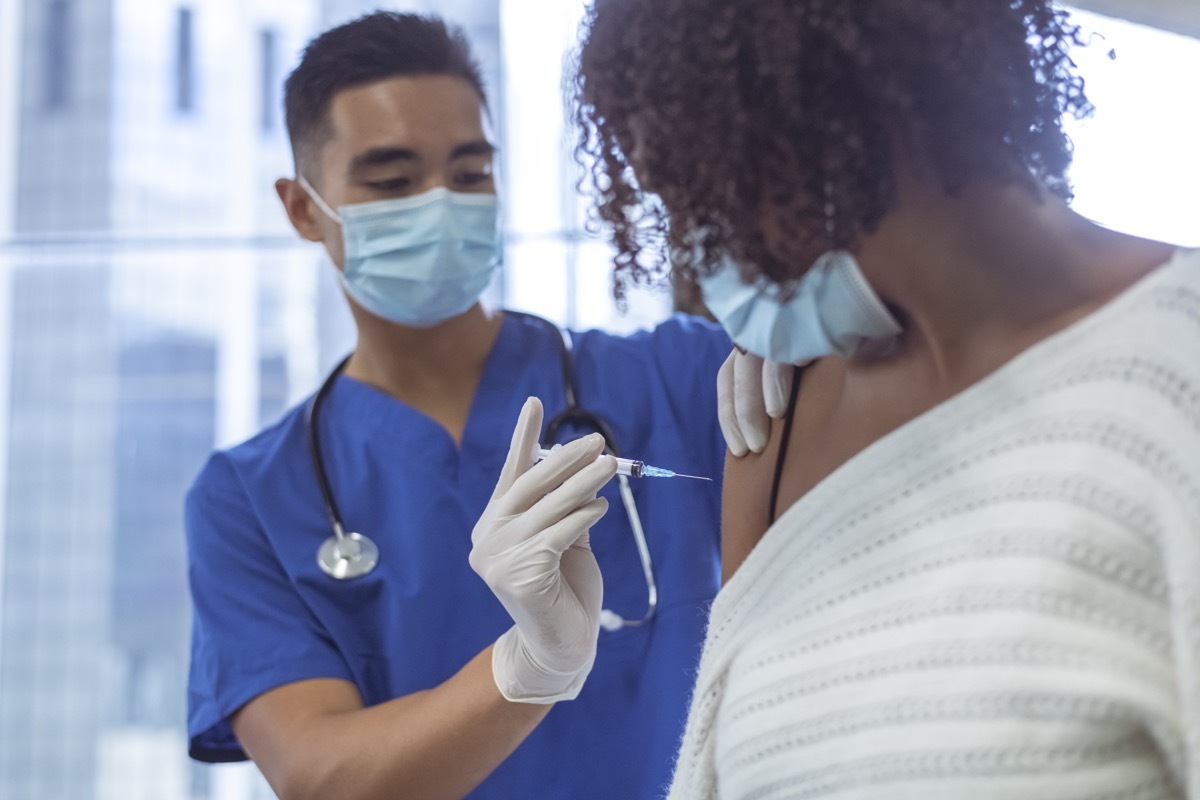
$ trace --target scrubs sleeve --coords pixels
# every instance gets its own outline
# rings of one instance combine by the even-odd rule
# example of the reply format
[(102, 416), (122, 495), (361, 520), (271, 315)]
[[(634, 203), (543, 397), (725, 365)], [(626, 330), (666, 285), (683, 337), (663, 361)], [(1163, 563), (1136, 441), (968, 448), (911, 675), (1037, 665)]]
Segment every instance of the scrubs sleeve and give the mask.
[[(185, 520), (193, 610), (192, 653), (188, 697), (189, 754), (195, 759), (214, 762), (247, 760), (227, 720), (231, 714), (258, 695), (287, 683), (310, 678), (328, 677), (352, 680), (348, 669), (329, 636), (302, 599), (277, 557), (230, 455), (218, 452), (210, 459), (186, 497)], [(286, 502), (286, 498), (255, 498), (259, 503)]]
[(732, 343), (722, 327), (701, 317), (677, 314), (658, 326), (652, 334), (655, 365), (677, 419), (687, 420), (687, 429), (694, 432), (695, 440), (703, 450), (699, 455), (706, 464), (714, 465), (718, 476), (723, 470), (726, 446), (718, 421), (717, 402), (717, 373), (732, 349)]

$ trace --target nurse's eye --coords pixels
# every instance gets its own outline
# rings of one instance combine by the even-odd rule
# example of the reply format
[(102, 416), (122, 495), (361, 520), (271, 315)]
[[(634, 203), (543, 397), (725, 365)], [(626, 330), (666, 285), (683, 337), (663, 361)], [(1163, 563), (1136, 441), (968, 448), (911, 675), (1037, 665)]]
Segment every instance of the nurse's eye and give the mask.
[(380, 192), (391, 193), (402, 191), (410, 187), (412, 182), (407, 178), (401, 177), (383, 180), (367, 182), (366, 186), (372, 189)]
[(490, 171), (481, 171), (463, 172), (456, 176), (455, 181), (462, 185), (476, 185), (490, 180), (492, 176)]
[(484, 155), (474, 155), (462, 158), (452, 165), (450, 172), (452, 182), (457, 186), (465, 188), (484, 188), (484, 184), (489, 184), (493, 177), (493, 167), (491, 153)]

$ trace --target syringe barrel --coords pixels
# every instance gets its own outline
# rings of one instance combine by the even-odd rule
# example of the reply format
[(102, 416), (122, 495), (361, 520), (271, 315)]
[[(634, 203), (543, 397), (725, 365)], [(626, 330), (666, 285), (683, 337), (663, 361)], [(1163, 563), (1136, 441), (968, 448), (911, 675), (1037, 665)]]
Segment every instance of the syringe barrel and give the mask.
[[(645, 462), (639, 460), (620, 458), (616, 458), (617, 466), (617, 474), (637, 478), (642, 478), (645, 466)], [(536, 460), (547, 458), (553, 450), (539, 447), (536, 452)]]
[(645, 465), (643, 461), (621, 458), (616, 458), (617, 466), (617, 474), (637, 478), (642, 477)]

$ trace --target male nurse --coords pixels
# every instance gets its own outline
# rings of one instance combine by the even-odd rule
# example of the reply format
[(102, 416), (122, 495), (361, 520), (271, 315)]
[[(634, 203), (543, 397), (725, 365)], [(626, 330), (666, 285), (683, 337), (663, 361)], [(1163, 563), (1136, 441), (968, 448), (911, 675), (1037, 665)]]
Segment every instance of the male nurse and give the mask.
[[(498, 263), (493, 150), (481, 77), (462, 35), (436, 18), (379, 12), (324, 33), (311, 42), (286, 85), (286, 115), (296, 174), (275, 184), (284, 208), (300, 237), (323, 245), (337, 271), (358, 330), (356, 349), (318, 394), (245, 443), (213, 454), (186, 497), (186, 523), (194, 621), (189, 697), (190, 755), (211, 762), (253, 759), (281, 798), (654, 798), (669, 780), (709, 603), (719, 585), (719, 482), (726, 449), (717, 424), (716, 374), (731, 345), (719, 328), (683, 315), (629, 338), (593, 331), (566, 335), (543, 319), (483, 308), (478, 300)], [(624, 455), (719, 481), (630, 479), (624, 499), (604, 445)], [(376, 549), (356, 540), (330, 554), (331, 513), (345, 533), (361, 532)], [(567, 445), (534, 467), (532, 450), (552, 439)], [(634, 519), (648, 547), (641, 554)]]

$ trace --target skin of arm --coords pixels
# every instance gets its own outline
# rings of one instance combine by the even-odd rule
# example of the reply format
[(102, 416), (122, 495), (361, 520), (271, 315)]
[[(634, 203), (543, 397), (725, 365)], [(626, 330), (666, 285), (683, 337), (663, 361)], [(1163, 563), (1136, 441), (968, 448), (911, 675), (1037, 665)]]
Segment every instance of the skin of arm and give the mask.
[(281, 800), (305, 800), (336, 797), (340, 800), (376, 800), (400, 798), (426, 800), (463, 797), (487, 777), (539, 724), (553, 705), (508, 702), (499, 692), (492, 676), (492, 647), (488, 647), (441, 685), (366, 708), (355, 685), (339, 679), (313, 679), (283, 685), (254, 698), (231, 717), (232, 729)]
[[(769, 526), (769, 501), (774, 469), (782, 437), (783, 420), (772, 420), (768, 444), (761, 454), (750, 452), (739, 458), (727, 452), (725, 462), (721, 509), (722, 586), (727, 583), (761, 538)], [(788, 506), (781, 497), (778, 511), (782, 513)]]

